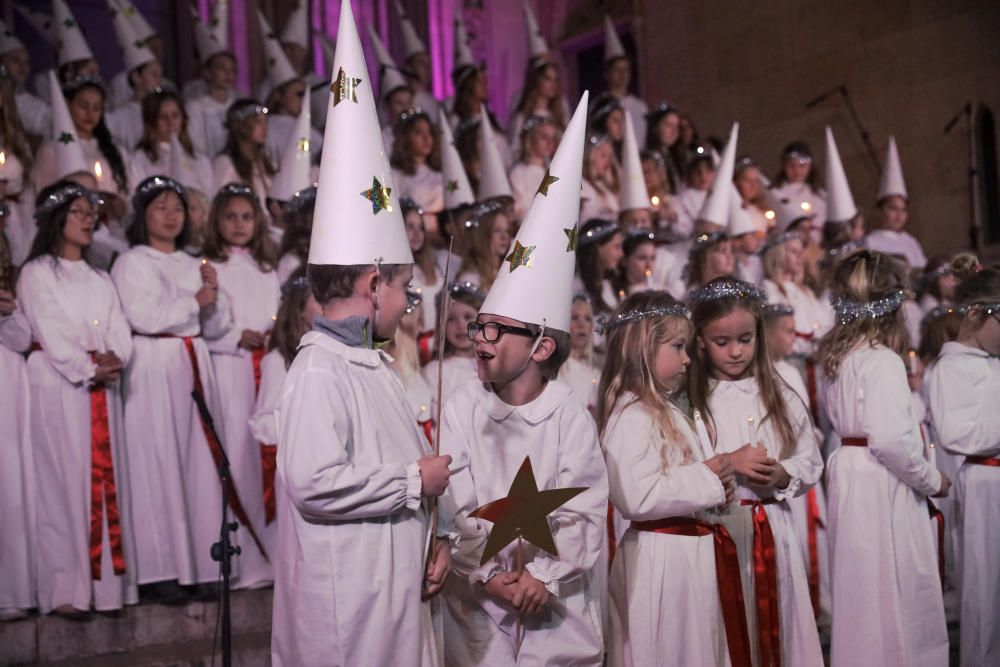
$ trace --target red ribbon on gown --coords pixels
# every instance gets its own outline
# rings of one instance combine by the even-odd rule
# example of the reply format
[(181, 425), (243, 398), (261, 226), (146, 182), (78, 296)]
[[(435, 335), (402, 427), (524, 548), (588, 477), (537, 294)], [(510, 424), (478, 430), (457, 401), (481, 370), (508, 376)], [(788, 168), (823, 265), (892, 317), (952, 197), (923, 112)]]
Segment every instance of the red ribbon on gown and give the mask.
[(776, 502), (772, 499), (762, 501), (743, 499), (740, 503), (751, 508), (754, 534), (753, 545), (753, 556), (755, 579), (755, 601), (757, 613), (758, 634), (762, 667), (772, 666), (781, 667), (780, 616), (777, 585), (776, 549), (774, 537), (764, 506)]
[[(260, 450), (262, 477), (262, 491), (265, 514), (265, 525), (272, 523), (276, 515), (276, 496), (275, 487), (276, 461), (276, 444), (266, 444), (260, 443)], [(251, 350), (251, 357), (255, 391), (255, 397), (259, 396), (262, 373), (262, 361), (268, 351), (263, 347)]]
[(654, 521), (632, 522), (630, 527), (636, 530), (663, 534), (698, 537), (712, 535), (714, 540), (716, 574), (730, 660), (732, 667), (752, 667), (751, 653), (739, 563), (735, 544), (725, 527), (720, 524), (714, 524), (688, 517), (673, 517)]
[(808, 580), (811, 600), (815, 617), (820, 615), (820, 570), (818, 540), (818, 529), (825, 527), (821, 518), (815, 487), (807, 491), (806, 497), (807, 509), (806, 519), (809, 563)]
[(609, 557), (608, 562), (609, 572), (617, 549), (617, 544), (614, 523), (614, 508), (611, 502), (609, 500), (606, 523), (606, 527), (608, 536), (608, 549)]

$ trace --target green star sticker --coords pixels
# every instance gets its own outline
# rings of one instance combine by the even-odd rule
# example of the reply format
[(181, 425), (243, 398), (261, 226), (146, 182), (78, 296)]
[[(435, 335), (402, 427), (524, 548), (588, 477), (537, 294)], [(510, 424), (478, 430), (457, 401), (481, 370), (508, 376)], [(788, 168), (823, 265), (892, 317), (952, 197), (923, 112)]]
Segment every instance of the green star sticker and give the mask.
[(553, 184), (559, 180), (559, 177), (551, 176), (547, 169), (544, 177), (536, 193), (537, 194), (541, 194), (544, 196), (548, 196), (549, 186)]
[(446, 192), (452, 193), (456, 192), (458, 188), (457, 180), (448, 180), (445, 185)]
[(574, 252), (577, 250), (578, 242), (578, 228), (575, 226), (571, 228), (567, 228), (563, 230), (567, 237), (567, 245), (566, 252)]
[(67, 28), (72, 28), (76, 26), (76, 23), (74, 19), (67, 17), (63, 22), (64, 27)]
[(148, 46), (144, 41), (140, 40), (135, 40), (133, 44), (133, 47), (137, 49), (141, 49), (148, 48)]
[(510, 266), (510, 273), (520, 266), (531, 267), (531, 255), (537, 246), (523, 246), (519, 241), (515, 240), (515, 244), (514, 248), (504, 261), (509, 262)]
[(58, 138), (58, 141), (63, 144), (69, 144), (75, 141), (75, 137), (70, 133), (66, 132), (61, 132)]
[(345, 70), (341, 67), (336, 78), (331, 86), (331, 90), (334, 100), (333, 105), (336, 106), (346, 98), (357, 104), (356, 87), (363, 82), (361, 78), (350, 77), (346, 74)]
[(123, 12), (126, 17), (131, 17), (135, 14), (135, 10), (134, 6), (129, 3), (125, 5)]
[(373, 177), (373, 184), (371, 188), (362, 192), (361, 195), (372, 202), (373, 215), (377, 215), (383, 209), (392, 212), (390, 201), (391, 188), (386, 187), (381, 184), (376, 177)]
[(268, 58), (267, 63), (269, 68), (273, 68), (274, 67), (276, 63), (276, 59), (272, 57)]

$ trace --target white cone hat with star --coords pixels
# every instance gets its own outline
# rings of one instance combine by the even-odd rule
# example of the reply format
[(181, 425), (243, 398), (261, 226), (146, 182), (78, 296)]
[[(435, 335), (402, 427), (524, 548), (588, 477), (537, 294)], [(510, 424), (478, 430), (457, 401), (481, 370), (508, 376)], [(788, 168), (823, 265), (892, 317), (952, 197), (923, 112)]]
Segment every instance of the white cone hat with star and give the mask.
[(523, 0), (523, 7), (528, 38), (529, 54), (531, 58), (536, 58), (548, 56), (549, 48), (547, 42), (542, 34), (536, 18), (528, 0)]
[(427, 53), (427, 49), (417, 32), (415, 26), (409, 18), (404, 9), (400, 0), (396, 0), (395, 4), (400, 24), (400, 30), (402, 35), (404, 58), (408, 60), (415, 55), (422, 53)]
[(831, 128), (826, 126), (826, 179), (828, 204), (827, 211), (827, 221), (845, 223), (854, 218), (858, 212)]
[(512, 248), (480, 309), (481, 313), (501, 316), (562, 331), (569, 332), (578, 232), (578, 218), (588, 98), (589, 94), (585, 91), (564, 134), (545, 176), (519, 229)]
[(289, 15), (282, 32), (280, 36), (280, 42), (287, 43), (296, 44), (308, 50), (310, 29), (309, 24), (309, 0), (300, 0), (295, 6)]
[(196, 44), (200, 63), (204, 65), (213, 57), (221, 53), (228, 53), (228, 32), (224, 30), (217, 32), (225, 37), (224, 41), (220, 42), (216, 34), (211, 28), (202, 21), (195, 7), (191, 6), (191, 11)]
[(258, 9), (257, 14), (264, 45), (264, 52), (268, 81), (272, 90), (276, 90), (285, 83), (300, 78), (293, 68), (278, 39), (264, 15)]
[(443, 109), (439, 109), (439, 126), (441, 130), (441, 139), (440, 146), (443, 184), (444, 188), (444, 206), (446, 210), (451, 210), (463, 205), (472, 205), (475, 201), (475, 197), (453, 138), (452, 132), (445, 113)]
[(2, 55), (20, 48), (25, 48), (24, 43), (11, 31), (10, 31), (4, 22), (0, 19), (0, 55)]
[(486, 107), (481, 105), (480, 124), (477, 137), (479, 157), (479, 170), (478, 201), (485, 201), (496, 198), (513, 198), (512, 191), (499, 149), (497, 145), (492, 125)]
[(52, 110), (52, 133), (55, 151), (55, 161), (57, 166), (58, 178), (81, 172), (93, 173), (85, 157), (63, 93), (59, 84), (54, 70), (49, 70), (50, 101)]
[(726, 145), (711, 189), (710, 189), (697, 219), (723, 227), (728, 225), (730, 206), (730, 199), (734, 189), (732, 185), (735, 166), (735, 158), (738, 139), (739, 123), (734, 123), (731, 129), (729, 139)]
[(134, 26), (120, 6), (113, 0), (109, 0), (108, 5), (112, 18), (113, 28), (122, 51), (126, 72), (130, 72), (156, 59), (154, 55), (145, 42), (137, 37)]
[(380, 99), (384, 99), (390, 93), (402, 87), (409, 87), (409, 84), (397, 66), (393, 58), (373, 27), (369, 24), (368, 31), (379, 67), (379, 91)]
[(59, 66), (74, 62), (92, 59), (93, 55), (86, 41), (79, 25), (64, 0), (53, 0), (53, 20), (56, 36)]
[(604, 19), (605, 25), (605, 37), (604, 62), (606, 63), (619, 58), (628, 57), (621, 40), (609, 16), (605, 15)]
[(15, 11), (25, 22), (29, 23), (38, 34), (45, 38), (50, 45), (55, 48), (57, 40), (53, 17), (40, 10), (33, 8), (27, 8), (15, 3), (14, 6)]
[(302, 109), (298, 117), (294, 131), (291, 137), (292, 141), (285, 147), (277, 173), (274, 177), (269, 192), (269, 197), (279, 201), (290, 201), (294, 194), (311, 186), (310, 137), (311, 128), (310, 99), (310, 89), (306, 87)]
[(885, 168), (881, 177), (876, 201), (880, 201), (886, 197), (896, 195), (908, 200), (908, 195), (906, 187), (896, 144), (894, 137), (890, 135)]
[(626, 113), (622, 154), (622, 176), (620, 206), (621, 211), (640, 209), (648, 209), (650, 205), (650, 199), (643, 173), (637, 139), (635, 133), (630, 114)]
[(349, 0), (342, 0), (333, 68), (334, 78), (327, 114), (309, 256), (309, 264), (333, 265), (409, 264), (413, 261), (389, 164), (385, 154), (371, 86), (359, 36)]
[(150, 24), (134, 5), (130, 0), (110, 0), (110, 2), (116, 5), (117, 9), (123, 13), (129, 22), (133, 32), (135, 39), (139, 40), (144, 42), (157, 34)]

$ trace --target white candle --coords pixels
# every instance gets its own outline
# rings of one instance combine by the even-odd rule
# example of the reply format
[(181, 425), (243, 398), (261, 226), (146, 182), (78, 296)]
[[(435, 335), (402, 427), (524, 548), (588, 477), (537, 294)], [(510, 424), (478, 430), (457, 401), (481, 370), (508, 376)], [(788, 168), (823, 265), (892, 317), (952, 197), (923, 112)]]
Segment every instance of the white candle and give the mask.
[(6, 156), (4, 151), (0, 151), (0, 180), (7, 181)]
[(98, 185), (98, 189), (101, 189), (103, 178), (103, 169), (100, 161), (95, 161), (94, 166), (94, 174)]

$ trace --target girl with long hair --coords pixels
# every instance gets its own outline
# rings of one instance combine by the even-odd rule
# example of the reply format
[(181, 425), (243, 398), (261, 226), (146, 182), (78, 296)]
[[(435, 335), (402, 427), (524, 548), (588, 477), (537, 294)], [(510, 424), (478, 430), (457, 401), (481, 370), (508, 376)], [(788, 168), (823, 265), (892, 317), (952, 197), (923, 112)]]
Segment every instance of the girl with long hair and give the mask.
[[(513, 111), (508, 126), (508, 139), (511, 146), (519, 146), (522, 141), (522, 134), (525, 122), (532, 117), (545, 118), (560, 132), (564, 130), (569, 116), (568, 106), (563, 95), (561, 81), (558, 68), (552, 63), (542, 58), (535, 58), (528, 63), (521, 92)], [(523, 152), (517, 151), (518, 157), (523, 157)]]
[(731, 275), (734, 270), (734, 258), (731, 239), (723, 232), (714, 232), (697, 235), (691, 245), (687, 267), (688, 289), (696, 289), (720, 277)]
[(491, 287), (509, 251), (515, 231), (505, 210), (505, 206), (496, 201), (482, 203), (477, 206), (476, 213), (468, 238), (467, 248), (461, 266), (458, 271), (458, 282), (470, 282), (485, 292)]
[(657, 259), (655, 236), (649, 229), (632, 229), (624, 233), (623, 247), (623, 256), (619, 268), (612, 281), (612, 285), (621, 300), (628, 296), (637, 292), (653, 289), (653, 277)]
[(280, 284), (284, 285), (296, 270), (307, 265), (311, 237), (313, 216), (317, 189), (310, 187), (295, 194), (290, 202), (285, 205), (283, 212), (283, 230), (278, 255), (277, 273)]
[[(449, 308), (445, 319), (444, 330), (436, 332), (438, 336), (444, 336), (444, 358), (442, 364), (442, 401), (447, 403), (448, 397), (460, 386), (471, 379), (477, 377), (476, 361), (474, 356), (475, 346), (468, 336), (468, 324), (476, 321), (479, 309), (485, 299), (486, 292), (474, 284), (466, 282), (456, 282), (448, 286)], [(430, 387), (437, 387), (438, 368), (439, 364), (437, 359), (433, 359), (423, 367), (423, 375)], [(442, 308), (444, 291), (437, 294), (437, 311)]]
[(577, 259), (577, 271), (581, 289), (590, 299), (595, 315), (601, 316), (607, 314), (617, 305), (618, 301), (611, 281), (623, 257), (623, 235), (617, 223), (613, 220), (595, 218), (586, 221), (581, 227), (578, 236)]
[(821, 185), (821, 176), (818, 168), (814, 163), (812, 152), (808, 144), (803, 141), (793, 141), (786, 145), (781, 154), (781, 169), (775, 176), (772, 182), (772, 188), (777, 198), (789, 202), (790, 206), (800, 208), (809, 212), (818, 223), (826, 220), (827, 214), (826, 194)]
[(583, 293), (576, 293), (573, 298), (571, 311), (570, 332), (570, 353), (559, 371), (558, 379), (569, 386), (577, 397), (593, 412), (597, 403), (597, 388), (601, 370), (594, 348), (593, 339), (595, 332), (595, 319), (593, 310), (588, 296)]
[[(174, 91), (162, 90), (149, 93), (142, 100), (142, 135), (132, 156), (132, 170), (137, 183), (156, 175), (166, 175), (186, 181), (185, 187), (191, 189), (194, 184), (200, 185), (197, 189), (203, 192), (207, 189), (211, 189), (214, 177), (211, 162), (207, 157), (196, 152), (189, 133), (189, 119), (182, 99)], [(181, 164), (185, 174), (172, 173), (172, 164)], [(178, 156), (172, 156), (173, 146), (179, 146), (182, 154)]]
[(438, 266), (436, 254), (428, 239), (422, 210), (412, 199), (400, 198), (400, 205), (409, 244), (414, 260), (412, 285), (421, 299), (419, 334), (432, 333), (437, 326), (437, 310), (434, 306), (438, 294), (444, 286), (445, 278), (442, 268)]
[(559, 135), (559, 128), (550, 117), (531, 116), (523, 121), (519, 141), (518, 161), (509, 172), (509, 178), (514, 200), (514, 218), (519, 221), (524, 218), (531, 204), (557, 146)]
[(9, 208), (4, 221), (5, 233), (10, 242), (10, 261), (15, 265), (20, 266), (27, 255), (35, 231), (33, 222), (34, 194), (30, 180), (26, 176), (32, 171), (33, 153), (22, 125), (17, 105), (15, 81), (5, 67), (0, 66), (0, 149), (4, 156), (0, 181), (0, 196), (8, 203)]
[(589, 137), (585, 146), (582, 187), (580, 219), (585, 220), (593, 218), (617, 219), (619, 211), (619, 166), (609, 136), (604, 134), (594, 134)]
[(429, 215), (435, 215), (444, 209), (444, 186), (442, 177), (437, 132), (429, 116), (424, 112), (412, 109), (403, 114), (396, 122), (394, 129), (395, 138), (390, 162), (394, 181), (400, 197), (404, 197), (414, 200), (420, 208)]
[(268, 128), (266, 116), (268, 110), (253, 99), (243, 98), (234, 102), (229, 108), (226, 115), (227, 136), (225, 145), (221, 152), (213, 158), (214, 188), (218, 190), (231, 183), (240, 183), (251, 188), (258, 199), (262, 209), (267, 212), (266, 201), (271, 182), (276, 170), (267, 155), (266, 145)]
[(670, 194), (677, 194), (683, 185), (683, 176), (687, 157), (686, 152), (680, 138), (680, 113), (678, 109), (667, 103), (660, 103), (647, 114), (647, 130), (644, 139), (644, 146), (645, 150), (656, 152), (662, 158), (667, 178), (666, 182), (667, 190)]

